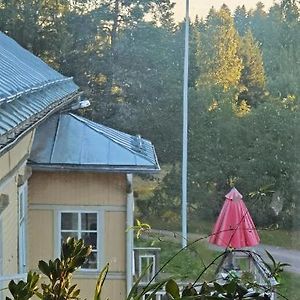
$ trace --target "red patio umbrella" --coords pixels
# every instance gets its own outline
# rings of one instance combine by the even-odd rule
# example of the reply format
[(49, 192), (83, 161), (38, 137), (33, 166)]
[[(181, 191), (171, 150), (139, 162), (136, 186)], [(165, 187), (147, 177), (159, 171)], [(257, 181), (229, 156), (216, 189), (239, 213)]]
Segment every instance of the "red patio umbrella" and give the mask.
[(218, 246), (236, 248), (251, 247), (255, 246), (259, 244), (260, 240), (253, 221), (248, 210), (245, 205), (244, 201), (242, 199), (243, 197), (236, 188), (232, 188), (230, 192), (226, 195), (226, 199), (221, 211), (215, 224), (213, 230), (213, 232), (209, 240), (209, 242)]

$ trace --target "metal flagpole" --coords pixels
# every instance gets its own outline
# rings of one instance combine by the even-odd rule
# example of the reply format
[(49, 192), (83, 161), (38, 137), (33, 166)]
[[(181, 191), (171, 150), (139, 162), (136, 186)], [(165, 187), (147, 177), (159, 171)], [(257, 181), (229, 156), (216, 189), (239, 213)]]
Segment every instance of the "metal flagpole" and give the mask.
[(186, 247), (188, 242), (187, 231), (187, 155), (188, 133), (188, 67), (189, 45), (189, 0), (186, 0), (186, 6), (185, 29), (185, 39), (184, 58), (184, 62), (183, 99), (183, 143), (182, 166), (182, 213), (181, 218), (182, 216), (182, 248)]

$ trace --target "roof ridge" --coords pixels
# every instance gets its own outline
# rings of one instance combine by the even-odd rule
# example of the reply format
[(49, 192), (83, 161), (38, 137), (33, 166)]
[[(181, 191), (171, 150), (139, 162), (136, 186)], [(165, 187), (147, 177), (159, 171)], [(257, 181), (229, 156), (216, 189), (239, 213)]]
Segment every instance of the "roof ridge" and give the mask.
[(3, 98), (0, 98), (0, 106), (3, 102), (7, 103), (11, 102), (16, 99), (24, 95), (27, 95), (38, 91), (53, 85), (67, 81), (72, 81), (73, 79), (73, 77), (66, 77), (58, 79), (48, 82), (47, 82), (41, 85), (37, 86), (31, 88), (15, 94), (11, 96)]

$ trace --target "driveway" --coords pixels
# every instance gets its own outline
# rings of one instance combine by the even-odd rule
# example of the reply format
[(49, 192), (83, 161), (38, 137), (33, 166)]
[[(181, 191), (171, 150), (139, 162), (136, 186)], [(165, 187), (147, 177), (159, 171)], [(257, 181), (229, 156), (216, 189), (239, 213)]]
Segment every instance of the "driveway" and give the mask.
[(279, 261), (283, 263), (289, 263), (291, 266), (284, 269), (289, 272), (300, 274), (300, 251), (296, 250), (287, 249), (282, 247), (267, 245), (263, 245), (263, 244), (256, 247), (258, 253), (262, 255), (265, 259), (266, 255), (264, 250), (267, 250), (273, 256), (276, 261)]

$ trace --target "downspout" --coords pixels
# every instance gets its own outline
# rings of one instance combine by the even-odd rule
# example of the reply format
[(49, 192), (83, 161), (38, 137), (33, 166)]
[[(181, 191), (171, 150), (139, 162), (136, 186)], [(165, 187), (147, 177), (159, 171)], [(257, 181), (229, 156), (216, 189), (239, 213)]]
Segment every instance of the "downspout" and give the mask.
[(132, 287), (133, 283), (133, 249), (134, 233), (132, 229), (129, 229), (133, 227), (134, 223), (134, 199), (132, 185), (132, 178), (133, 178), (132, 174), (127, 174), (126, 176), (127, 182), (127, 186), (126, 190), (127, 194), (127, 211), (126, 226), (127, 230), (126, 243), (126, 281), (127, 295), (128, 295)]

